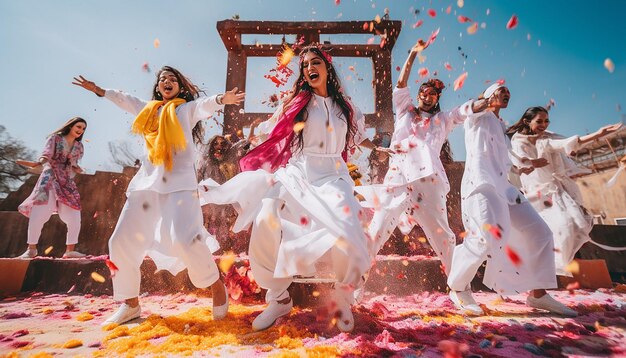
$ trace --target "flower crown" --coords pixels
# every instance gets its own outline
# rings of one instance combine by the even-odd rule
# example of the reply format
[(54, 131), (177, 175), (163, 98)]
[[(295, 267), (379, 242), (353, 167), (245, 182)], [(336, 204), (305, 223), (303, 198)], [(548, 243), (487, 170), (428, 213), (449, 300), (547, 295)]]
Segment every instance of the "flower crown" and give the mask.
[[(319, 50), (321, 54), (325, 57), (326, 61), (330, 64), (332, 64), (332, 56), (322, 49), (322, 47), (318, 45), (314, 46), (312, 47), (314, 47), (318, 50)], [(299, 64), (301, 65), (303, 61), (304, 57), (302, 55), (299, 60)]]

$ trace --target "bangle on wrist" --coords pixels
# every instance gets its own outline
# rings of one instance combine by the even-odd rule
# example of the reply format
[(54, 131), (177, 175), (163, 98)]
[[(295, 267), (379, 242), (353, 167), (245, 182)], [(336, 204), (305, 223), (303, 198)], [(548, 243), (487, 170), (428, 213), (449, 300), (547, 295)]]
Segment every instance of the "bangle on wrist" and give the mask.
[(217, 95), (216, 99), (216, 103), (219, 105), (223, 105), (224, 104), (223, 101), (223, 94), (219, 94), (221, 95)]

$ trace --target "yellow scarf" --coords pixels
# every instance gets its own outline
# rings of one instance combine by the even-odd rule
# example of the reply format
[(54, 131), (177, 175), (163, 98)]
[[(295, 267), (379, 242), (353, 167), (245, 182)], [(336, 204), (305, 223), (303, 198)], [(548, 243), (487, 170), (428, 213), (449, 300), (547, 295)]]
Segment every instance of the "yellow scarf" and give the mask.
[[(177, 106), (186, 102), (184, 99), (176, 98), (167, 102), (164, 106), (162, 101), (150, 101), (141, 111), (137, 116), (132, 126), (132, 132), (143, 135), (145, 140), (148, 151), (148, 157), (151, 163), (155, 165), (165, 165), (166, 170), (171, 171), (173, 166), (173, 159), (172, 152), (179, 150), (181, 151), (186, 149), (186, 141), (183, 130), (180, 124), (175, 111)], [(158, 109), (162, 106), (164, 107), (157, 118)]]

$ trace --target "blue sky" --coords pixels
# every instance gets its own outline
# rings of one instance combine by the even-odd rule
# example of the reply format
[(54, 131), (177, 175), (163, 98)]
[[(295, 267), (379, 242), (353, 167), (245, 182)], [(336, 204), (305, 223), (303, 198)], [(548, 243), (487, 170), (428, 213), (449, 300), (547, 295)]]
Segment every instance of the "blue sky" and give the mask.
[[(11, 135), (24, 141), (31, 148), (40, 152), (47, 134), (70, 117), (81, 116), (88, 120), (83, 165), (90, 171), (112, 169), (106, 143), (116, 140), (129, 140), (138, 144), (141, 140), (128, 134), (132, 118), (109, 102), (70, 84), (72, 77), (81, 74), (106, 88), (121, 89), (144, 98), (149, 98), (155, 70), (166, 64), (177, 67), (210, 94), (224, 92), (227, 54), (216, 29), (216, 22), (238, 14), (242, 20), (314, 21), (371, 20), (389, 7), (391, 19), (404, 21), (402, 31), (392, 54), (394, 84), (410, 47), (420, 38), (426, 39), (433, 30), (440, 28), (439, 38), (424, 53), (427, 61), (415, 64), (410, 83), (412, 94), (416, 94), (419, 67), (427, 67), (448, 85), (441, 100), (444, 109), (459, 105), (482, 91), (489, 80), (505, 79), (512, 93), (512, 102), (502, 115), (509, 122), (515, 122), (527, 107), (546, 104), (553, 98), (557, 104), (551, 112), (552, 130), (565, 135), (584, 134), (603, 125), (623, 121), (626, 102), (626, 27), (620, 25), (626, 12), (626, 1), (611, 0), (599, 2), (577, 1), (488, 1), (466, 0), (461, 8), (456, 0), (398, 1), (342, 0), (338, 6), (334, 0), (305, 1), (243, 0), (215, 1), (90, 1), (68, 0), (44, 1), (2, 1), (0, 5), (0, 61), (4, 83), (0, 90), (1, 123)], [(366, 113), (372, 110), (371, 64), (364, 59), (342, 59), (337, 61), (346, 90)], [(246, 111), (273, 111), (262, 103), (277, 89), (262, 76), (272, 67), (272, 60), (253, 60), (254, 74), (248, 73)], [(463, 160), (465, 155), (462, 129), (458, 128), (450, 136), (456, 160)], [(465, 31), (470, 24), (457, 22), (457, 15), (467, 16), (482, 25), (473, 36)], [(451, 82), (466, 70), (468, 77), (463, 88), (455, 92)], [(513, 13), (519, 17), (519, 25), (512, 31), (504, 27)], [(615, 71), (611, 73), (602, 65), (607, 57), (615, 63)], [(252, 36), (245, 41), (268, 41), (266, 36)], [(338, 44), (346, 37), (322, 37)], [(438, 13), (433, 19), (426, 13), (431, 7)], [(142, 71), (142, 65), (147, 62), (153, 73)], [(423, 25), (415, 29), (411, 26), (421, 18)], [(453, 67), (451, 72), (443, 67), (447, 61)], [(358, 36), (363, 43), (371, 36)], [(161, 42), (158, 48), (153, 45), (156, 38)], [(452, 13), (445, 14), (449, 5)]]

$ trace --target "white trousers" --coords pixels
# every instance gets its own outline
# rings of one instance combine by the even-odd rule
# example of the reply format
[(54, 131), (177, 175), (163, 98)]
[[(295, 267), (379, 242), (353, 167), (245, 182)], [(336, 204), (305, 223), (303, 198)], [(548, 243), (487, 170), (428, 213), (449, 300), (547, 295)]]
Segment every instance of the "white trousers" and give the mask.
[(134, 191), (129, 194), (109, 243), (110, 260), (120, 269), (112, 278), (115, 301), (139, 297), (141, 277), (140, 267), (147, 252), (151, 250), (180, 259), (187, 268), (190, 280), (197, 288), (206, 288), (216, 282), (220, 276), (211, 251), (204, 241), (208, 238), (203, 237), (204, 229), (202, 222), (202, 215), (197, 193), (193, 191), (181, 191), (164, 194), (153, 191)]
[(368, 240), (368, 250), (373, 260), (379, 251), (388, 240), (398, 224), (406, 235), (415, 225), (419, 225), (423, 230), (431, 246), (443, 264), (446, 274), (449, 272), (456, 243), (455, 236), (449, 226), (446, 206), (448, 189), (443, 183), (432, 183), (429, 177), (422, 181), (418, 180), (407, 185), (407, 196), (401, 204), (390, 208), (383, 208), (376, 210), (368, 228), (371, 240)]
[[(463, 219), (466, 231), (466, 236), (462, 244), (458, 245), (454, 252), (451, 269), (448, 279), (448, 285), (452, 290), (461, 291), (467, 289), (481, 264), (486, 260), (487, 264), (483, 281), (486, 286), (501, 294), (515, 294), (534, 289), (548, 289), (557, 287), (554, 260), (554, 243), (550, 229), (533, 208), (529, 202), (524, 199), (518, 204), (510, 204), (491, 187), (484, 187), (462, 201)], [(512, 250), (522, 262), (515, 262), (515, 255), (510, 255)], [(499, 232), (502, 238), (497, 238)]]
[(72, 245), (77, 243), (81, 225), (81, 212), (57, 201), (54, 190), (50, 190), (47, 204), (41, 205), (33, 205), (29, 219), (27, 241), (28, 245), (37, 245), (44, 225), (55, 211), (58, 213), (59, 217), (67, 226), (66, 245)]
[[(289, 210), (283, 204), (284, 200), (267, 198), (262, 200), (262, 208), (253, 223), (248, 254), (253, 275), (260, 287), (267, 289), (266, 302), (282, 300), (288, 297), (287, 289), (293, 281), (293, 277), (274, 277), (282, 238), (283, 224), (280, 219), (281, 215), (291, 215), (280, 211)], [(350, 252), (359, 252), (349, 248), (350, 243), (344, 240), (345, 245), (335, 245), (319, 260), (327, 262), (331, 265), (338, 283), (335, 287), (352, 292), (360, 282), (362, 274), (361, 270), (355, 267), (356, 260), (350, 258)], [(353, 299), (351, 294), (346, 298)]]

